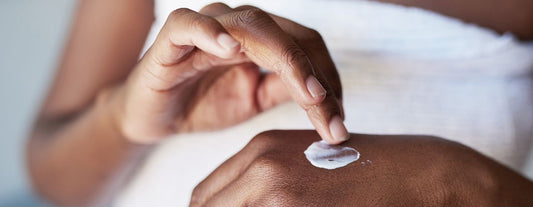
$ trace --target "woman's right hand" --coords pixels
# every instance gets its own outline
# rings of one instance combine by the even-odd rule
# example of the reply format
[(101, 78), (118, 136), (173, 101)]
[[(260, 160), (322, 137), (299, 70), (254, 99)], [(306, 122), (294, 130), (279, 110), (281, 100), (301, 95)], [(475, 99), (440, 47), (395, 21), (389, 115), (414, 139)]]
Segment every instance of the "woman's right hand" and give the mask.
[[(338, 74), (325, 45), (319, 34), (315, 31), (283, 18), (271, 15), (256, 8), (245, 6), (233, 9), (220, 2), (205, 7), (199, 13), (186, 9), (178, 9), (171, 13), (156, 40), (123, 84), (109, 91), (111, 102), (116, 109), (115, 120), (120, 131), (130, 140), (136, 143), (153, 143), (173, 133), (192, 132), (221, 129), (244, 121), (277, 104), (288, 100), (292, 97), (307, 113), (311, 121), (323, 139), (331, 143), (336, 144), (346, 140), (348, 135), (342, 120), (341, 86)], [(259, 66), (275, 73), (260, 73)]]

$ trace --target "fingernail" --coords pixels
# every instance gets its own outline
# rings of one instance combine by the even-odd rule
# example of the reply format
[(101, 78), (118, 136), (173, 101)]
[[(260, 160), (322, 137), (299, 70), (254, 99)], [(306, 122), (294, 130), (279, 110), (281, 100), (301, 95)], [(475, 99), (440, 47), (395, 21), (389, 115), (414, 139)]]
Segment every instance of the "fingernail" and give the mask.
[(239, 42), (234, 39), (234, 38), (227, 34), (223, 33), (217, 37), (217, 39), (218, 43), (223, 47), (228, 50), (232, 49), (238, 45), (239, 45)]
[(336, 115), (331, 120), (329, 125), (330, 129), (330, 132), (332, 136), (335, 141), (344, 141), (348, 139), (349, 138), (347, 129), (346, 128), (340, 116)]
[(309, 93), (311, 94), (313, 98), (315, 98), (323, 96), (326, 94), (326, 90), (324, 88), (316, 78), (312, 75), (307, 78), (306, 83)]

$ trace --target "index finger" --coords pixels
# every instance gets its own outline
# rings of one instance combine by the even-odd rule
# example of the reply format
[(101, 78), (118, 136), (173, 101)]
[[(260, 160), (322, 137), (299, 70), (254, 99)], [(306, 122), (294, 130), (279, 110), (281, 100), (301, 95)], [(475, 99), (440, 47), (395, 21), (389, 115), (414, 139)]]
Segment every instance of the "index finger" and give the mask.
[(240, 11), (224, 14), (216, 18), (223, 26), (235, 39), (241, 43), (241, 47), (249, 58), (262, 67), (273, 71), (280, 76), (286, 88), (293, 98), (308, 114), (311, 121), (322, 138), (328, 142), (336, 144), (346, 140), (349, 136), (342, 120), (340, 105), (335, 97), (335, 91), (330, 87), (326, 79), (322, 77), (319, 70), (314, 68), (307, 53), (297, 44), (291, 36), (284, 32), (276, 22), (271, 18), (269, 14), (258, 9)]

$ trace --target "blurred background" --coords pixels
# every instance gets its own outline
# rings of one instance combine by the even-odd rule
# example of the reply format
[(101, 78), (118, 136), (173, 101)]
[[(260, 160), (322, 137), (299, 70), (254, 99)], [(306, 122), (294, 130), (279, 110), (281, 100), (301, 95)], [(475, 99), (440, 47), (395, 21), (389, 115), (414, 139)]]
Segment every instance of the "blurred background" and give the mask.
[(24, 153), (25, 141), (35, 115), (51, 80), (68, 30), (72, 12), (76, 2), (75, 0), (1, 0), (0, 5), (0, 110), (0, 167), (0, 206), (30, 206), (41, 205), (32, 193), (26, 170)]
[[(44, 205), (33, 195), (26, 171), (24, 152), (25, 141), (35, 115), (53, 76), (55, 67), (65, 41), (76, 0), (1, 0), (0, 5), (0, 119), (1, 138), (0, 149), (0, 206), (27, 206)], [(533, 153), (530, 153), (529, 164), (523, 172), (533, 179)]]

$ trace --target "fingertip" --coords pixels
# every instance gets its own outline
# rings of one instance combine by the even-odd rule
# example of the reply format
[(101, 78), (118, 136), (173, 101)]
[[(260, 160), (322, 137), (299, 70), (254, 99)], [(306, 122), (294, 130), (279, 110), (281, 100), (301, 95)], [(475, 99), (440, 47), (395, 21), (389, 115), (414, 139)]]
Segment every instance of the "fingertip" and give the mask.
[(228, 59), (233, 57), (240, 52), (240, 43), (231, 36), (225, 32), (221, 32), (215, 39), (219, 49), (214, 54), (219, 57), (224, 59)]
[(321, 138), (328, 143), (334, 145), (340, 144), (346, 141), (350, 138), (350, 135), (346, 127), (343, 122), (342, 118), (338, 115), (336, 115), (328, 121), (324, 121), (324, 123), (319, 123), (317, 122), (321, 122), (315, 119), (312, 119), (312, 122)]
[(228, 34), (224, 33), (218, 34), (217, 41), (222, 48), (228, 51), (231, 51), (235, 49), (240, 43)]
[(337, 145), (342, 143), (344, 141), (338, 141), (330, 139), (322, 139), (325, 141), (329, 144), (332, 145)]

